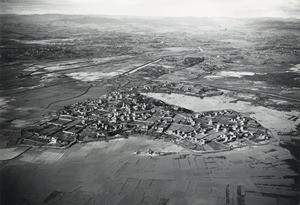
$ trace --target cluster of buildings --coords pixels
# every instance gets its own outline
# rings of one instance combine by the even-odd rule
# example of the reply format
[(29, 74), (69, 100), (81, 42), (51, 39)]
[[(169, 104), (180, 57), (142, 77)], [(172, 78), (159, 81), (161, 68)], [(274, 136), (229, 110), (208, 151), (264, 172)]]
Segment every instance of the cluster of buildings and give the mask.
[(180, 83), (162, 82), (158, 81), (156, 82), (151, 82), (151, 83), (144, 86), (139, 89), (142, 92), (150, 92), (163, 93), (167, 93), (171, 94), (172, 93), (183, 94), (192, 96), (203, 97), (208, 97), (221, 95), (224, 93), (223, 92), (215, 88), (207, 87), (208, 86), (197, 85), (184, 83)]
[[(132, 134), (144, 133), (154, 137), (186, 146), (192, 149), (205, 151), (226, 149), (233, 146), (239, 146), (246, 143), (254, 143), (266, 140), (271, 136), (267, 130), (254, 120), (246, 116), (242, 116), (237, 112), (230, 110), (212, 111), (200, 113), (195, 113), (187, 109), (167, 104), (159, 100), (147, 97), (134, 90), (135, 91), (123, 91), (110, 93), (99, 99), (90, 99), (67, 106), (54, 114), (51, 120), (27, 128), (22, 131), (22, 143), (31, 145), (44, 146), (65, 147), (70, 145), (75, 142), (83, 142), (101, 140), (108, 140), (120, 137), (126, 137)], [(178, 89), (187, 89), (190, 87), (182, 85), (169, 84), (156, 89), (161, 89), (170, 88), (178, 86)]]

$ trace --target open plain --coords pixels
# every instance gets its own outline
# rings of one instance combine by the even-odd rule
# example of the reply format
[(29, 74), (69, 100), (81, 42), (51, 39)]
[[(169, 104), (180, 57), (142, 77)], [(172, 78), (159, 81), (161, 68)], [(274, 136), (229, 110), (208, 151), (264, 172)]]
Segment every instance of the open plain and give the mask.
[[(258, 204), (299, 204), (300, 89), (299, 57), (300, 43), (300, 20), (291, 18), (285, 19), (261, 18), (257, 19), (187, 18), (149, 18), (85, 15), (2, 15), (1, 19), (0, 82), (0, 204), (155, 204), (164, 205), (181, 204), (247, 205)], [(122, 100), (108, 100), (115, 93), (147, 96), (147, 100), (159, 104), (153, 108), (151, 104)], [(228, 109), (237, 114), (230, 119), (208, 114), (203, 121), (195, 116), (212, 111), (227, 113)], [(61, 132), (45, 132), (43, 125), (59, 121), (56, 125)], [(91, 139), (82, 132), (88, 128), (95, 134)], [(68, 134), (72, 141), (67, 141), (58, 133)], [(33, 130), (33, 126), (41, 126), (43, 129)], [(191, 143), (200, 149), (190, 149)], [(64, 125), (66, 119), (72, 126)], [(97, 106), (85, 102), (97, 102)], [(182, 130), (188, 126), (192, 131)], [(152, 115), (143, 114), (151, 110)], [(151, 126), (144, 127), (150, 120)], [(174, 126), (177, 130), (169, 131)], [(106, 98), (105, 105), (101, 100)], [(75, 131), (68, 131), (72, 127)]]

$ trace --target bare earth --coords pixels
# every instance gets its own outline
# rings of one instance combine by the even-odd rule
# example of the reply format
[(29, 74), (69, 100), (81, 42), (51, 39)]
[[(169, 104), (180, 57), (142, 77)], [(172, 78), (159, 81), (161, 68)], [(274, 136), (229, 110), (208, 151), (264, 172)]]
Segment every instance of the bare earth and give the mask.
[[(300, 21), (296, 19), (243, 19), (169, 18), (148, 19), (94, 16), (54, 15), (1, 15), (0, 29), (0, 204), (40, 204), (163, 205), (211, 205), (299, 205), (300, 93), (299, 55), (300, 49)], [(264, 127), (271, 130), (277, 142), (257, 146), (251, 145), (225, 152), (205, 153), (194, 152), (172, 143), (158, 140), (152, 136), (138, 135), (129, 135), (129, 139), (117, 139), (99, 142), (77, 143), (67, 149), (54, 149), (38, 147), (25, 147), (19, 146), (22, 130), (31, 125), (49, 118), (51, 114), (69, 105), (89, 99), (97, 99), (111, 92), (126, 89), (142, 88), (152, 82), (197, 85), (224, 92), (223, 95), (201, 98), (171, 92), (157, 93), (149, 91), (143, 94), (197, 112), (212, 110), (231, 109), (254, 118)]]
[[(206, 155), (200, 155), (165, 142), (148, 140), (139, 136), (123, 140), (115, 140), (108, 142), (96, 142), (85, 144), (78, 144), (67, 150), (54, 150), (39, 148), (33, 148), (13, 161), (8, 163), (9, 165), (2, 168), (1, 182), (2, 192), (2, 202), (36, 204), (129, 204), (205, 204), (225, 204), (227, 200), (234, 204), (239, 200), (237, 190), (240, 185), (246, 192), (242, 200), (249, 204), (291, 204), (293, 198), (297, 193), (289, 188), (297, 174), (290, 170), (287, 162), (281, 161), (293, 158), (285, 149), (273, 145)], [(157, 151), (170, 151), (179, 153), (163, 156), (141, 156), (133, 153), (137, 150), (146, 150), (150, 148)]]

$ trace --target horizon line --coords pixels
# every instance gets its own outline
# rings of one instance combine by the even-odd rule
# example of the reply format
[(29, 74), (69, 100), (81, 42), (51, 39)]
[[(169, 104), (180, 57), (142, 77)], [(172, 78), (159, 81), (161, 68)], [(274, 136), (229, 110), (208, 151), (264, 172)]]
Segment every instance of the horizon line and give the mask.
[(215, 19), (219, 18), (238, 19), (295, 19), (300, 20), (300, 17), (284, 17), (266, 16), (258, 16), (252, 17), (248, 16), (244, 17), (240, 17), (222, 16), (158, 16), (137, 15), (133, 15), (113, 14), (99, 14), (93, 13), (89, 14), (77, 13), (54, 13), (56, 12), (50, 13), (19, 13), (21, 14), (15, 13), (5, 13), (0, 12), (0, 15), (16, 15), (21, 16), (40, 15), (55, 15), (76, 16), (91, 16), (120, 17), (125, 17), (134, 18), (138, 17), (143, 18), (211, 18), (211, 19), (215, 18)]

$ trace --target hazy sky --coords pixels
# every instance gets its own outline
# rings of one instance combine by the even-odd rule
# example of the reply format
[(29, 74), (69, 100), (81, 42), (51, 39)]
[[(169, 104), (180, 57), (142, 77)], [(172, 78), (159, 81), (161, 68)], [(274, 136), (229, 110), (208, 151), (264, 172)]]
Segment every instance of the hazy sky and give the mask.
[(114, 15), (127, 15), (150, 16), (180, 16), (231, 17), (293, 17), (300, 18), (300, 0), (0, 0), (1, 13), (11, 13), (28, 14), (37, 13), (41, 14), (48, 13), (77, 14), (91, 14)]

